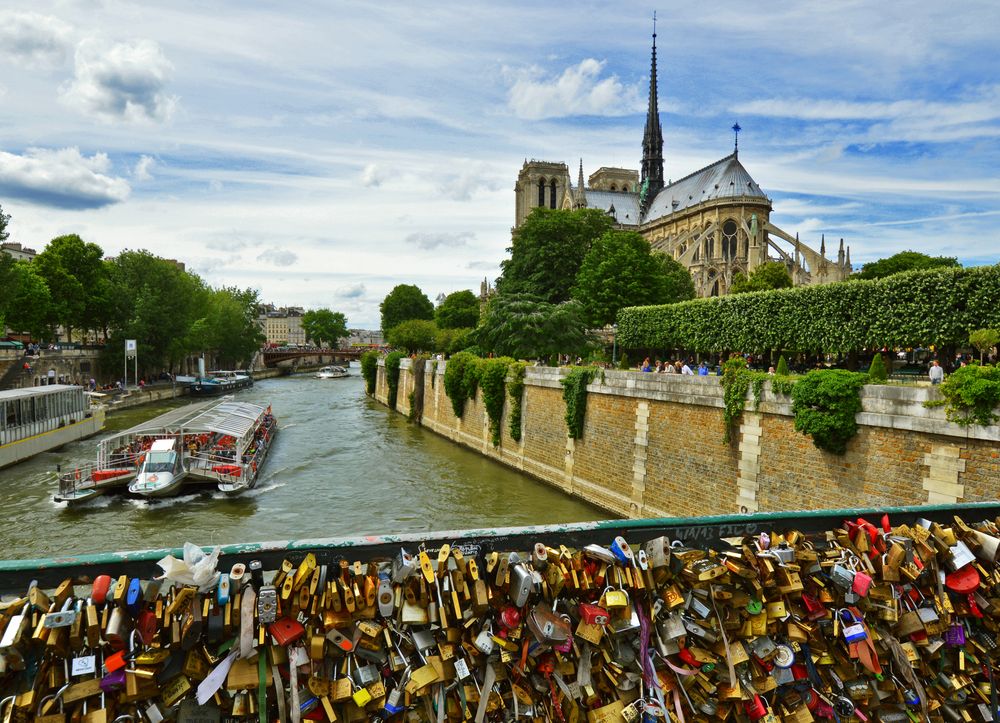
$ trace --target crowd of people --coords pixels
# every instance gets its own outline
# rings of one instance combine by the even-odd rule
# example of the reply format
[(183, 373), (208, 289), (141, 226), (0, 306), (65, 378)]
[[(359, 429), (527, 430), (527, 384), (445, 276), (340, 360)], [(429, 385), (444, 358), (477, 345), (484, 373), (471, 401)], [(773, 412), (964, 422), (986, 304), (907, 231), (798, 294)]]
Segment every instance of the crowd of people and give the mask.
[(716, 364), (710, 366), (708, 362), (703, 360), (696, 367), (693, 359), (670, 361), (663, 361), (656, 359), (654, 364), (648, 356), (637, 367), (639, 371), (653, 373), (678, 374), (684, 375), (699, 376), (722, 375), (722, 365)]

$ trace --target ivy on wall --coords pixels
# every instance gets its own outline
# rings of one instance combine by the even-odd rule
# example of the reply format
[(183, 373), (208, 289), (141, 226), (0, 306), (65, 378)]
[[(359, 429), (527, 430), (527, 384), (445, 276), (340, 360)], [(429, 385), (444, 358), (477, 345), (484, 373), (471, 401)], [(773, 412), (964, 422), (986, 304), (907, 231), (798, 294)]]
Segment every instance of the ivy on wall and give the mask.
[(398, 391), (398, 385), (400, 373), (400, 361), (407, 356), (402, 352), (392, 352), (386, 356), (385, 365), (386, 378), (388, 389), (388, 405), (391, 409), (395, 409)]
[(986, 426), (992, 425), (1000, 419), (996, 412), (997, 408), (1000, 404), (1000, 367), (987, 365), (983, 366), (974, 363), (956, 370), (938, 387), (944, 398), (941, 402), (927, 402), (926, 406), (947, 405), (946, 413), (948, 420), (964, 426), (975, 424)]
[(374, 351), (367, 351), (361, 355), (360, 362), (362, 375), (365, 382), (366, 390), (367, 395), (374, 395), (377, 379), (378, 353)]
[(841, 370), (813, 370), (796, 382), (792, 391), (792, 408), (795, 415), (795, 430), (812, 436), (815, 447), (837, 454), (845, 454), (848, 441), (854, 437), (858, 428), (854, 417), (862, 408), (860, 393), (862, 387), (867, 379), (867, 375)]
[(524, 387), (524, 382), (526, 362), (514, 361), (508, 366), (508, 375), (507, 390), (510, 406), (508, 425), (509, 433), (514, 440), (520, 442), (522, 435), (522, 410)]
[(506, 394), (506, 379), (509, 365), (515, 360), (508, 357), (482, 359), (475, 365), (478, 379), (479, 387), (482, 391), (483, 401), (489, 422), (492, 445), (497, 448), (501, 442), (502, 418)]
[(593, 380), (596, 370), (595, 368), (581, 367), (573, 367), (570, 371), (560, 382), (563, 387), (563, 397), (566, 407), (565, 417), (569, 437), (577, 439), (582, 438), (586, 412), (587, 391), (586, 387)]
[(757, 351), (776, 349), (799, 352), (847, 352), (868, 348), (960, 345), (966, 343), (971, 329), (1000, 327), (1000, 265), (987, 267), (939, 269), (907, 272), (876, 280), (845, 282), (700, 299), (662, 306), (630, 307), (618, 312), (618, 345), (628, 348), (684, 349), (692, 352)]
[(468, 367), (475, 365), (479, 357), (467, 352), (460, 352), (451, 356), (445, 369), (444, 380), (445, 392), (452, 404), (452, 408), (456, 417), (460, 418), (464, 415), (465, 404), (469, 397), (465, 380)]

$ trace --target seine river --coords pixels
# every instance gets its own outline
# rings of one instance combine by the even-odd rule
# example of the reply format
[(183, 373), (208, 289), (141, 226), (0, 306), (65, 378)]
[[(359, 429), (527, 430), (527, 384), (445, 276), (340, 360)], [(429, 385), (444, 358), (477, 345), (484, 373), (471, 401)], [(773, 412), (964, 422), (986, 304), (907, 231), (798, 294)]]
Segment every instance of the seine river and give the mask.
[[(321, 380), (305, 375), (263, 380), (237, 398), (272, 405), (280, 430), (256, 488), (233, 499), (208, 491), (155, 501), (107, 497), (72, 511), (52, 501), (57, 463), (68, 469), (95, 456), (98, 437), (72, 444), (0, 471), (0, 506), (8, 523), (0, 527), (0, 558), (34, 558), (68, 554), (181, 546), (186, 540), (201, 545), (366, 534), (381, 534), (582, 521), (606, 518), (609, 514), (569, 497), (551, 487), (480, 456), (415, 425), (365, 397), (358, 368), (349, 379)], [(106, 432), (125, 429), (179, 404), (175, 402), (109, 414)]]

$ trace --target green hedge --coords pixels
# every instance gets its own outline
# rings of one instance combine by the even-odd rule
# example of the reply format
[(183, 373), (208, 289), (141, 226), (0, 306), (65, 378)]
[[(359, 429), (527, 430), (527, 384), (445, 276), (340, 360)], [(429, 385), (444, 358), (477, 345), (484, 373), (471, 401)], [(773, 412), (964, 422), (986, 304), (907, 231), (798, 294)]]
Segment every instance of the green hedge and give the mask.
[(804, 352), (847, 352), (866, 348), (965, 345), (970, 330), (1000, 326), (1000, 265), (987, 267), (944, 269), (907, 272), (882, 279), (829, 284), (694, 300), (670, 305), (624, 308), (618, 314), (618, 344), (627, 348), (683, 349), (691, 352), (760, 351), (771, 349)]

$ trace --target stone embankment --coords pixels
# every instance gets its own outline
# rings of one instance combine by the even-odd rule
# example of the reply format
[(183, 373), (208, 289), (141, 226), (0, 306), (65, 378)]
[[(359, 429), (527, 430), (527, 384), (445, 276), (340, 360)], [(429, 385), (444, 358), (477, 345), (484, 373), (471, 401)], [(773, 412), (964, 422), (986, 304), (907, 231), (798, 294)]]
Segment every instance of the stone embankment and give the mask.
[[(689, 516), (741, 512), (995, 501), (1000, 485), (1000, 427), (963, 427), (946, 421), (943, 409), (923, 407), (938, 391), (927, 387), (867, 386), (862, 391), (863, 411), (856, 416), (861, 428), (842, 457), (817, 449), (810, 438), (796, 431), (789, 398), (773, 394), (766, 384), (758, 410), (750, 398), (738, 432), (729, 444), (723, 442), (723, 391), (717, 377), (695, 377), (607, 371), (588, 386), (586, 418), (582, 439), (568, 439), (560, 380), (566, 370), (538, 367), (526, 369), (520, 443), (510, 436), (505, 408), (500, 447), (493, 447), (481, 393), (467, 403), (461, 420), (454, 415), (442, 381), (447, 362), (420, 362), (415, 370), (410, 359), (401, 362), (396, 411), (409, 415), (411, 392), (417, 409), (416, 422), (452, 440), (608, 510), (627, 517)], [(384, 366), (379, 367), (375, 398), (385, 405), (388, 395)]]

